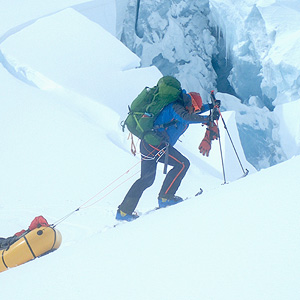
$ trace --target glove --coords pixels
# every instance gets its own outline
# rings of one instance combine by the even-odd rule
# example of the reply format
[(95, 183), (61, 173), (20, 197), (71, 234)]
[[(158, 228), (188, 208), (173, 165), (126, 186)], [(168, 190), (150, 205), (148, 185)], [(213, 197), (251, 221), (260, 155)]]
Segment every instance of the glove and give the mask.
[(210, 133), (209, 129), (207, 129), (205, 135), (205, 136), (200, 144), (198, 148), (201, 154), (203, 154), (203, 156), (207, 156), (208, 158), (211, 147), (211, 144)]
[(203, 155), (205, 156), (209, 156), (209, 153), (211, 149), (211, 141), (213, 140), (217, 140), (219, 137), (219, 130), (217, 126), (214, 122), (209, 122), (208, 127), (206, 131), (205, 136), (200, 144), (198, 148)]
[[(221, 101), (219, 100), (215, 100), (215, 106), (219, 108), (220, 108), (221, 104)], [(209, 103), (209, 108), (211, 109), (215, 108), (214, 107), (212, 103)]]
[(210, 132), (210, 139), (213, 140), (217, 140), (219, 136), (219, 130), (217, 126), (214, 122), (210, 122), (208, 128)]
[(220, 116), (220, 115), (219, 111), (215, 109), (213, 112), (213, 120), (218, 120)]

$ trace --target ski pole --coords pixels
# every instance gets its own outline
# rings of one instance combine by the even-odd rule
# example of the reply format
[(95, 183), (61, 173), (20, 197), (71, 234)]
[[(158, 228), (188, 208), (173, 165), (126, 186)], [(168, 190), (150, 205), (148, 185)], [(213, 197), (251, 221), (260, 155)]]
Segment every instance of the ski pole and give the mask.
[(233, 142), (230, 134), (227, 127), (222, 115), (219, 107), (215, 105), (216, 101), (215, 95), (214, 92), (215, 91), (211, 91), (211, 96), (212, 102), (214, 106), (218, 111), (220, 115), (222, 121), (225, 129), (227, 133), (233, 148), (239, 163), (242, 170), (244, 174), (244, 176), (247, 176), (249, 172), (248, 169), (244, 169), (238, 154)]
[(225, 169), (224, 165), (223, 154), (221, 145), (220, 132), (219, 135), (219, 142), (220, 152), (222, 165), (223, 175), (224, 183), (222, 184), (226, 184), (227, 182), (226, 183)]
[[(224, 164), (223, 153), (221, 143), (220, 132), (219, 127), (218, 127), (219, 139), (220, 154), (221, 158), (222, 169), (224, 182), (223, 184), (224, 184), (228, 183), (226, 181), (225, 168)], [(215, 97), (211, 97), (212, 102), (213, 106), (213, 109), (212, 109), (210, 117), (211, 117), (211, 122), (214, 122), (213, 116), (214, 112), (216, 109), (217, 108), (216, 101)], [(217, 126), (218, 126), (218, 122), (217, 121)]]

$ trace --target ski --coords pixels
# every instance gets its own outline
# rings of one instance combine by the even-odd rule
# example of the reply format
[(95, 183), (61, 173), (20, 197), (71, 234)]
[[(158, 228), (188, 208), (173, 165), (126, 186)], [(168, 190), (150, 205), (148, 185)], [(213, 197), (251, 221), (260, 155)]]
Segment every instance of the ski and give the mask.
[[(165, 207), (156, 207), (147, 211), (143, 213), (137, 214), (140, 217), (147, 215), (157, 210), (158, 210), (170, 207), (170, 206), (174, 206), (172, 205)], [(180, 202), (183, 202), (190, 199), (194, 197), (196, 197), (202, 194), (203, 193), (203, 189), (201, 187), (200, 189), (195, 195), (191, 196), (189, 196), (185, 198)], [(133, 220), (129, 222), (127, 221), (119, 221), (112, 227), (116, 227), (122, 224), (129, 223), (133, 221), (135, 220)]]
[[(183, 202), (197, 196), (201, 195), (203, 193), (203, 189), (201, 187), (200, 190), (193, 196), (189, 196), (183, 199), (184, 200), (180, 202)], [(167, 208), (171, 206), (174, 206), (172, 205), (165, 207), (155, 207), (155, 208), (150, 210), (146, 212), (141, 214), (141, 216), (146, 215), (152, 212), (160, 209)]]

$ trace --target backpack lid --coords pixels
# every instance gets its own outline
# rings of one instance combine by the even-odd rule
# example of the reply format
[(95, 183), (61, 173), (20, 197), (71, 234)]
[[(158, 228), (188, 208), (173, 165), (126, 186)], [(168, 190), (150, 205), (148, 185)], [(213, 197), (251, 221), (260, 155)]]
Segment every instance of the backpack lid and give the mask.
[(165, 85), (173, 87), (179, 90), (181, 90), (181, 85), (180, 83), (175, 77), (171, 76), (162, 76), (164, 77), (160, 78), (157, 84), (158, 88), (159, 87), (163, 85)]

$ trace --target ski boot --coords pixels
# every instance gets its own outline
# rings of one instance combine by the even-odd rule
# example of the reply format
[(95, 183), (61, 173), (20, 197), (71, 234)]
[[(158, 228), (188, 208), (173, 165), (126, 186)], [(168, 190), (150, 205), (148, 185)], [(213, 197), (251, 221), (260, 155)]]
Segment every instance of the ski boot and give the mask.
[(169, 206), (174, 205), (183, 201), (183, 199), (182, 198), (178, 196), (174, 196), (174, 197), (170, 199), (164, 198), (158, 198), (158, 200), (159, 208), (163, 208)]
[(133, 213), (134, 214), (128, 214), (124, 212), (119, 209), (118, 208), (116, 216), (116, 220), (121, 221), (127, 221), (129, 222), (134, 220), (138, 218), (139, 217), (138, 215)]

